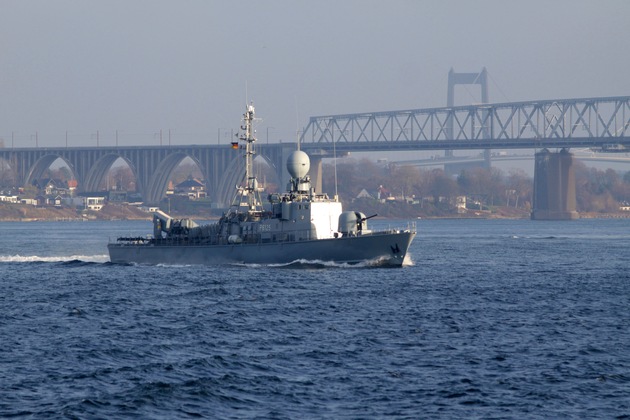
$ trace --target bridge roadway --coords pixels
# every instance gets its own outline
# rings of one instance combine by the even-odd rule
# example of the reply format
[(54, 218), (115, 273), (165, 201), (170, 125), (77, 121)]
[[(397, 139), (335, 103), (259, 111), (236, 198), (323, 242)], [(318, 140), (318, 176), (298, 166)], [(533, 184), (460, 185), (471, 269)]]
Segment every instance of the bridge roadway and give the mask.
[[(466, 163), (474, 163), (479, 164), (483, 163), (486, 159), (483, 155), (476, 156), (439, 156), (429, 159), (401, 160), (393, 163), (403, 166), (415, 166), (422, 167), (441, 166)], [(609, 163), (630, 164), (630, 156), (618, 153), (577, 153), (573, 156), (579, 161), (602, 162)], [(517, 161), (534, 161), (534, 154), (510, 154), (502, 155), (492, 156), (492, 162)]]
[[(630, 149), (630, 96), (616, 97), (537, 101), (453, 107), (311, 117), (301, 136), (301, 148), (311, 155), (315, 184), (321, 186), (321, 159), (361, 151), (372, 151), (554, 148), (623, 146)], [(225, 145), (187, 145), (178, 146), (82, 147), (10, 148), (0, 149), (0, 157), (8, 163), (20, 184), (27, 185), (40, 178), (55, 160), (60, 158), (68, 165), (79, 185), (79, 190), (89, 192), (98, 190), (114, 162), (120, 158), (128, 164), (136, 177), (136, 185), (146, 203), (158, 203), (164, 195), (171, 173), (184, 158), (189, 157), (198, 165), (206, 181), (210, 197), (215, 203), (224, 204), (229, 202), (235, 186), (244, 176), (243, 154)], [(281, 185), (285, 185), (288, 175), (284, 169), (285, 158), (297, 146), (293, 143), (257, 144), (256, 151), (274, 168)]]

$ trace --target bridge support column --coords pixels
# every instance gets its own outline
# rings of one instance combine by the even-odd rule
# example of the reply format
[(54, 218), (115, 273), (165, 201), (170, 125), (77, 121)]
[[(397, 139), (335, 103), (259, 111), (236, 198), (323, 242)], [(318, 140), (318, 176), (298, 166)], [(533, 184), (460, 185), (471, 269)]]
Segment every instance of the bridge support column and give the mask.
[(323, 189), (322, 180), (322, 157), (315, 156), (310, 158), (310, 166), (309, 175), (311, 179), (311, 184), (314, 188), (316, 193), (321, 194)]
[(533, 209), (531, 215), (531, 220), (571, 220), (576, 219), (580, 216), (576, 210), (576, 192), (575, 177), (573, 165), (573, 155), (563, 148), (560, 152), (553, 152), (546, 149), (535, 154), (535, 160)]

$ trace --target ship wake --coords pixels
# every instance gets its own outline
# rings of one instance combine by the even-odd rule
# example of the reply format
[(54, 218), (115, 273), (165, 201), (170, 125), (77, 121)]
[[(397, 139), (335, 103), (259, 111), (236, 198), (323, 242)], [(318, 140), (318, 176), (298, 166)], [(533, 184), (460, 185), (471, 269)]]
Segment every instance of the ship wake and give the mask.
[(0, 255), (0, 263), (22, 263), (43, 262), (64, 263), (80, 261), (81, 262), (100, 263), (109, 262), (109, 256), (105, 254), (101, 255), (79, 255), (57, 256), (39, 256), (35, 255), (27, 256), (17, 254), (15, 255)]
[[(299, 259), (286, 263), (254, 264), (238, 263), (233, 265), (252, 268), (268, 267), (273, 268), (304, 269), (326, 269), (330, 268), (343, 269), (373, 268), (378, 267), (390, 267), (391, 265), (388, 258), (383, 257), (369, 260), (364, 260), (356, 262), (339, 262), (319, 260)], [(407, 257), (402, 265), (413, 265), (413, 262), (409, 258), (409, 264), (407, 264)]]

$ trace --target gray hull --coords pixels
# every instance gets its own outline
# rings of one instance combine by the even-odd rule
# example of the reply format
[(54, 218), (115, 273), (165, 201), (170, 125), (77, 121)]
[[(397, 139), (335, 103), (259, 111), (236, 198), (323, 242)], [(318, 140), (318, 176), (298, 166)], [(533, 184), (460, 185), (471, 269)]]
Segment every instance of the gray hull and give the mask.
[(360, 236), (292, 242), (218, 245), (170, 245), (109, 243), (108, 247), (112, 263), (165, 264), (196, 264), (209, 265), (238, 263), (253, 264), (286, 264), (298, 261), (316, 261), (355, 264), (367, 261), (378, 265), (401, 266), (416, 232), (398, 232), (394, 233), (370, 234)]

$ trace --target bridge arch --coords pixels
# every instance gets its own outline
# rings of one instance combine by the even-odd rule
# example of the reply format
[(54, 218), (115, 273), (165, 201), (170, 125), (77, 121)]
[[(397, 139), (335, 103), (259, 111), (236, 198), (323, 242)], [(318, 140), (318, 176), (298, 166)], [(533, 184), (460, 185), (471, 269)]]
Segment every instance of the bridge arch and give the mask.
[[(244, 156), (239, 155), (234, 158), (226, 165), (226, 169), (219, 183), (214, 196), (217, 203), (221, 206), (225, 206), (229, 205), (234, 197), (236, 186), (245, 180), (245, 171)], [(268, 156), (264, 154), (258, 154), (254, 162), (259, 164), (261, 160), (268, 165), (274, 175), (274, 181), (277, 183), (279, 190), (283, 191), (282, 180), (281, 167), (278, 171), (276, 160), (272, 156)]]
[[(284, 165), (278, 166), (278, 162), (271, 156), (264, 154), (258, 154), (254, 161), (254, 170), (257, 177), (264, 187), (268, 188), (271, 184), (275, 184), (277, 188), (277, 192), (283, 192), (285, 188), (282, 184), (282, 172)], [(262, 171), (265, 171), (265, 177), (260, 176)], [(264, 165), (269, 168), (266, 170), (259, 165)]]
[(32, 166), (29, 170), (28, 174), (25, 180), (25, 185), (30, 185), (37, 181), (41, 179), (46, 170), (48, 170), (51, 166), (57, 159), (61, 159), (68, 167), (75, 179), (79, 180), (77, 173), (71, 162), (70, 162), (62, 156), (54, 154), (48, 154), (39, 158)]
[(171, 174), (184, 159), (189, 158), (199, 167), (205, 179), (207, 179), (207, 174), (204, 172), (203, 167), (195, 157), (183, 152), (175, 152), (165, 157), (158, 165), (150, 179), (143, 195), (143, 200), (148, 203), (159, 203), (165, 194)]
[(216, 192), (216, 201), (221, 205), (225, 206), (230, 205), (237, 185), (245, 178), (245, 166), (243, 160), (243, 156), (239, 155), (231, 160), (226, 167), (226, 170)]
[(85, 178), (84, 184), (82, 188), (83, 191), (89, 191), (93, 192), (98, 190), (104, 178), (106, 177), (114, 163), (119, 159), (121, 159), (128, 165), (136, 179), (138, 177), (136, 169), (131, 161), (130, 161), (124, 157), (114, 153), (110, 153), (99, 158), (90, 169)]
[(0, 157), (0, 187), (13, 187), (18, 186), (19, 174), (15, 167), (14, 163), (8, 160), (3, 157)]

